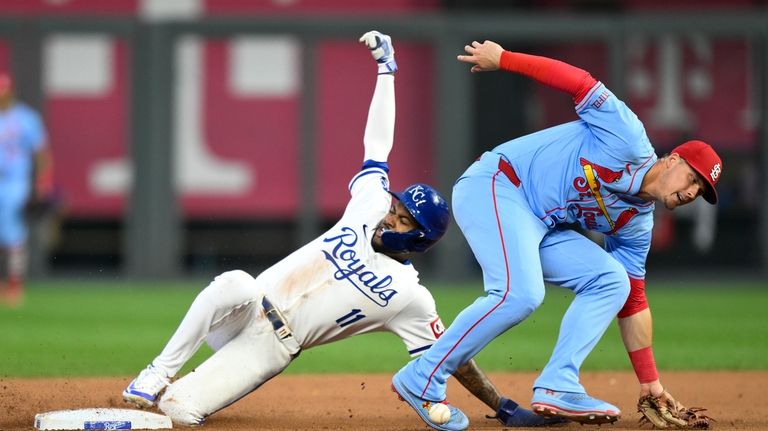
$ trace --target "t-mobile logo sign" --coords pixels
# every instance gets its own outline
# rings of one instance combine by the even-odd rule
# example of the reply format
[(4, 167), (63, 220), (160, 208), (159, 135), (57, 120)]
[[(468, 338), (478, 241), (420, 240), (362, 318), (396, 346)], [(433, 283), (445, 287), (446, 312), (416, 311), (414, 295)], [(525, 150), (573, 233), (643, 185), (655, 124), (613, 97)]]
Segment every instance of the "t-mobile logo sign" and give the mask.
[[(209, 194), (238, 196), (255, 187), (258, 176), (255, 168), (232, 157), (218, 155), (206, 129), (206, 84), (205, 40), (194, 36), (187, 36), (180, 39), (175, 48), (172, 129), (174, 156), (175, 183), (181, 194)], [(110, 36), (91, 34), (55, 34), (46, 39), (44, 54), (44, 82), (47, 97), (71, 100), (107, 100), (114, 96), (117, 86), (126, 84), (118, 82), (116, 54), (118, 41)], [(299, 43), (294, 38), (285, 36), (249, 36), (227, 39), (228, 63), (224, 77), (229, 97), (237, 99), (268, 99), (296, 97), (299, 91)], [(86, 168), (87, 186), (95, 195), (123, 195), (129, 188), (132, 181), (129, 162), (125, 157), (90, 159)], [(257, 142), (260, 134), (254, 130), (252, 137), (254, 146), (274, 144)]]

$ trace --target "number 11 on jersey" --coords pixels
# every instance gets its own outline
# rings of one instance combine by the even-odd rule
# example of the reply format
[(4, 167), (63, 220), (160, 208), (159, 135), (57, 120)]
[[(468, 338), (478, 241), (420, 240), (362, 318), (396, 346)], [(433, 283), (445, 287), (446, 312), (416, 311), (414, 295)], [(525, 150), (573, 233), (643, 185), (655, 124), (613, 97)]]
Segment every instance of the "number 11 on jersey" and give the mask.
[(336, 319), (336, 323), (342, 328), (353, 323), (358, 321), (366, 317), (364, 314), (360, 314), (362, 310), (358, 309), (352, 309), (351, 311), (338, 319)]

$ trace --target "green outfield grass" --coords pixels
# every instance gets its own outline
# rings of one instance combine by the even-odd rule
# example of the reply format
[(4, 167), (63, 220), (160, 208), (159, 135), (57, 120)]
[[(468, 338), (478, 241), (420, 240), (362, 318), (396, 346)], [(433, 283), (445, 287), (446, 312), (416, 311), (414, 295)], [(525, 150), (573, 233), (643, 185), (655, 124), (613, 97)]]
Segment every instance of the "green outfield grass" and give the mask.
[[(13, 310), (0, 306), (0, 376), (94, 376), (133, 375), (158, 353), (172, 333), (197, 292), (206, 283), (192, 281), (171, 283), (84, 281), (31, 282), (24, 306)], [(697, 288), (681, 287), (683, 283), (655, 283), (647, 290), (655, 318), (655, 348), (657, 362), (662, 369), (723, 370), (768, 369), (768, 289), (756, 282), (711, 283), (697, 283)], [(496, 339), (478, 355), (477, 360), (486, 371), (538, 370), (546, 363), (555, 341), (561, 317), (573, 295), (564, 289), (549, 288), (543, 305), (525, 322)], [(305, 351), (286, 372), (293, 373), (393, 372), (409, 359), (404, 347), (396, 336), (386, 333), (366, 335)], [(584, 364), (584, 370), (619, 370), (630, 369), (615, 322)], [(482, 292), (480, 284), (431, 286), (441, 315), (446, 325)], [(189, 369), (211, 353), (204, 346), (185, 369)]]

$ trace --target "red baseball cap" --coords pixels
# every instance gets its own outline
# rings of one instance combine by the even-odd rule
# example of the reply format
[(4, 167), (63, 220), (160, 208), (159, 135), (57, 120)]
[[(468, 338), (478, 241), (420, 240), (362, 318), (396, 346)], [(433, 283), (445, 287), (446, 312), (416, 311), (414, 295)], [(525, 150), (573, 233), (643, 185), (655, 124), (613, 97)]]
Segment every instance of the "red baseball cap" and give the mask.
[(684, 143), (673, 149), (670, 153), (676, 153), (683, 159), (698, 173), (706, 180), (706, 187), (702, 197), (711, 204), (717, 204), (718, 196), (715, 187), (721, 176), (723, 167), (721, 159), (710, 145), (700, 140), (692, 140)]

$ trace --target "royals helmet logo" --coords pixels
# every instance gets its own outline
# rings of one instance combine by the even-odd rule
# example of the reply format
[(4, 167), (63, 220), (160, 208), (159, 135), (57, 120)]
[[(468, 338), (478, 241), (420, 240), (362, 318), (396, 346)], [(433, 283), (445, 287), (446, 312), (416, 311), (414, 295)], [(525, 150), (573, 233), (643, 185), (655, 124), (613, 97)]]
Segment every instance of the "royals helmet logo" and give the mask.
[(420, 184), (411, 188), (408, 192), (410, 195), (412, 200), (418, 209), (422, 204), (426, 203), (427, 195), (423, 188)]

